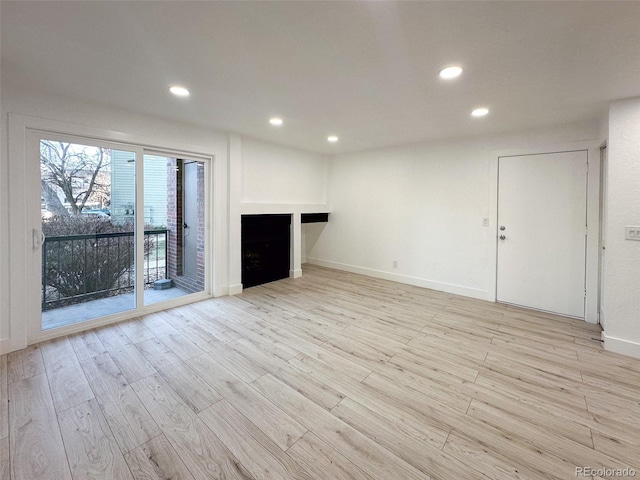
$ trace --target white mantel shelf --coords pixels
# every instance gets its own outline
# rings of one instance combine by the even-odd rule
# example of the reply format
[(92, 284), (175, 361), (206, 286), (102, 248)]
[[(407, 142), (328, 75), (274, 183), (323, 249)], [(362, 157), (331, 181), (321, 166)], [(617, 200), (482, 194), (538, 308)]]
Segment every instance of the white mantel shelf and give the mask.
[(328, 204), (294, 204), (284, 203), (280, 204), (262, 203), (241, 203), (240, 208), (242, 214), (291, 214), (314, 213), (331, 213)]

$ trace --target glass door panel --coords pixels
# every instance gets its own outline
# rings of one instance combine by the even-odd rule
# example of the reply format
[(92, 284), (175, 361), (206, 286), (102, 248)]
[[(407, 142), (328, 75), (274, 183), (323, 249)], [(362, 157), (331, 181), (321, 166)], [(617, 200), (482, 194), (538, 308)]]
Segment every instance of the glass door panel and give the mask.
[(190, 294), (205, 291), (205, 164), (201, 162), (163, 156), (144, 154), (144, 218), (145, 222), (144, 263), (144, 304), (147, 305)]
[(136, 152), (49, 139), (40, 139), (41, 229), (43, 234), (41, 289), (42, 330), (48, 330), (134, 309), (136, 305), (135, 287), (136, 283)]

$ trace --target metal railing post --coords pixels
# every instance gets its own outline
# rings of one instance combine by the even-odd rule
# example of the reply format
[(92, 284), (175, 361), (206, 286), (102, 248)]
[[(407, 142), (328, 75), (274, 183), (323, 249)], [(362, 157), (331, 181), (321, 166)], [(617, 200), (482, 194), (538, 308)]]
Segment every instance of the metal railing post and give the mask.
[(165, 256), (164, 275), (164, 279), (170, 278), (168, 276), (168, 246), (169, 248), (168, 241), (168, 232), (166, 229), (164, 232), (164, 248)]
[(46, 276), (47, 254), (47, 239), (45, 236), (42, 246), (42, 306), (41, 308), (43, 312), (46, 307)]

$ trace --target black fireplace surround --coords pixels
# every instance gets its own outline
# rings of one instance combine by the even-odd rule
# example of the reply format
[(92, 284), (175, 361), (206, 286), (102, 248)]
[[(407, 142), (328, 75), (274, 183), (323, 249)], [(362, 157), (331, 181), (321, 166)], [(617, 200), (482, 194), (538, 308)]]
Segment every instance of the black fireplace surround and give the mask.
[(291, 215), (269, 214), (271, 215), (242, 215), (241, 224), (242, 231), (241, 235), (242, 251), (242, 279), (243, 289), (289, 277), (290, 265), (290, 239)]

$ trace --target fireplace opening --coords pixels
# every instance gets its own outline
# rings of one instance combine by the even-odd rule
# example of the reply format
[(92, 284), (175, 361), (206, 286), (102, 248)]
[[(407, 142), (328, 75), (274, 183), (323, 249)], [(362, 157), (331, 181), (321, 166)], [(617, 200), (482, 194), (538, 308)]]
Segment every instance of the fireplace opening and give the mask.
[(242, 215), (241, 223), (242, 231), (241, 235), (242, 251), (242, 283), (244, 288), (250, 287), (289, 277), (290, 265), (290, 237), (291, 215)]

